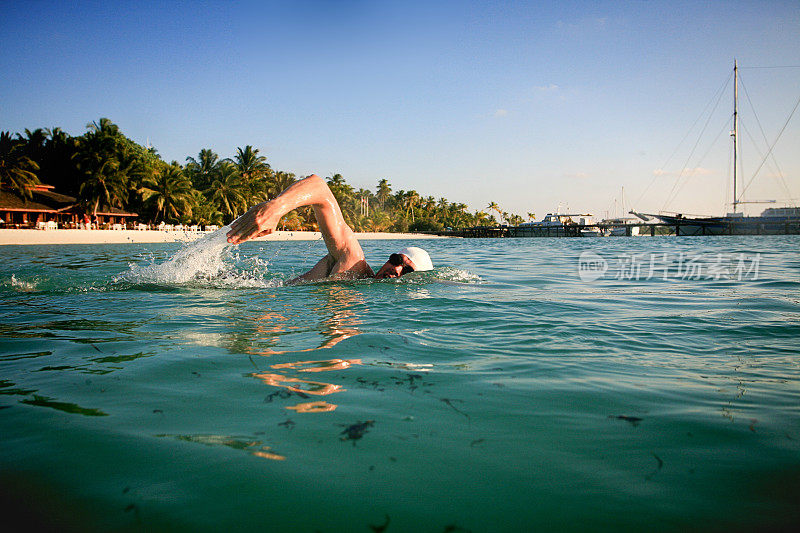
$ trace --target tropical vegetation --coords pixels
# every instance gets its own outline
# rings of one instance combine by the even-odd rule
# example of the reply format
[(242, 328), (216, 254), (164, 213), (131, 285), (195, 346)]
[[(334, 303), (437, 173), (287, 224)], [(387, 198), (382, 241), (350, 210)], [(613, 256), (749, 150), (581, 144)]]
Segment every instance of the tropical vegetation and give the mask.
[(25, 142), (21, 137), (14, 139), (9, 132), (0, 132), (0, 187), (11, 189), (27, 200), (31, 198), (31, 187), (39, 183), (36, 173), (40, 167), (30, 158), (26, 155)]
[[(141, 221), (207, 225), (220, 225), (228, 223), (257, 203), (274, 198), (298, 179), (292, 172), (273, 169), (265, 156), (252, 146), (237, 147), (232, 158), (222, 158), (210, 148), (202, 148), (196, 157), (187, 157), (184, 162), (164, 162), (154, 148), (142, 146), (125, 136), (116, 124), (105, 118), (87, 124), (87, 132), (74, 138), (59, 128), (27, 130), (23, 133), (0, 132), (0, 187), (13, 191), (25, 199), (30, 199), (32, 187), (40, 182), (53, 185), (56, 191), (76, 197), (88, 214), (112, 207), (137, 213)], [(497, 203), (491, 201), (485, 208), (471, 213), (465, 204), (421, 194), (414, 190), (394, 189), (388, 178), (378, 179), (374, 190), (355, 188), (339, 173), (333, 173), (325, 179), (339, 202), (346, 221), (357, 231), (440, 231), (444, 229), (479, 225), (519, 224), (524, 218), (503, 211)], [(312, 208), (304, 207), (287, 214), (281, 221), (279, 229), (296, 230), (317, 230)]]

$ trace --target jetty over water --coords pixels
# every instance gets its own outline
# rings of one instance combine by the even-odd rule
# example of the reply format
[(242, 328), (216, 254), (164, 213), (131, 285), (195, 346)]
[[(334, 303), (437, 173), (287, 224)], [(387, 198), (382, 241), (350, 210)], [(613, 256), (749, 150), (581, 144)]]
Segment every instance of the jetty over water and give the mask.
[(611, 230), (618, 229), (617, 234), (628, 236), (636, 235), (638, 229), (638, 236), (693, 236), (716, 235), (793, 235), (800, 234), (800, 219), (790, 219), (778, 222), (772, 221), (759, 221), (757, 216), (735, 220), (722, 220), (701, 224), (688, 219), (685, 224), (680, 222), (670, 223), (656, 222), (637, 224), (578, 224), (559, 226), (510, 226), (506, 225), (457, 228), (436, 232), (436, 235), (467, 238), (498, 238), (513, 237), (517, 238), (552, 237), (579, 237), (608, 235)]

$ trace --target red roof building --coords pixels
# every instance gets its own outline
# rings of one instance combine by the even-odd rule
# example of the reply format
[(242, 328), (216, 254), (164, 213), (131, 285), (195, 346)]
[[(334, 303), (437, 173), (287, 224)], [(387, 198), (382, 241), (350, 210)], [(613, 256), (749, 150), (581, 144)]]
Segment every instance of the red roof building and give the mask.
[[(0, 227), (11, 228), (36, 228), (41, 223), (55, 222), (61, 228), (78, 228), (82, 222), (85, 214), (89, 214), (78, 203), (77, 198), (55, 192), (54, 187), (46, 184), (39, 184), (30, 188), (33, 197), (27, 201), (14, 191), (0, 188)], [(114, 208), (103, 207), (96, 214), (98, 219), (96, 223), (101, 227), (113, 224), (125, 224), (139, 215)]]

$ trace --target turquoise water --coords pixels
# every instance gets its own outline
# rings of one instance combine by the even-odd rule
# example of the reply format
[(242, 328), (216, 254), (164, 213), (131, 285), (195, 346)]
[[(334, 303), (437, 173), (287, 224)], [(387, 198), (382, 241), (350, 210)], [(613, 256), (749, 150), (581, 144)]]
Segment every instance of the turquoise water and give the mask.
[(185, 249), (180, 244), (11, 246), (0, 248), (0, 480), (6, 516), (30, 514), (32, 522), (66, 524), (83, 530), (410, 531), (740, 531), (787, 528), (800, 522), (800, 244), (798, 236), (368, 241), (362, 243), (371, 265), (379, 266), (390, 252), (412, 243), (429, 249), (438, 270), (387, 281), (327, 282), (288, 287), (283, 282), (313, 265), (323, 252), (322, 242), (247, 243), (234, 250), (210, 241)]

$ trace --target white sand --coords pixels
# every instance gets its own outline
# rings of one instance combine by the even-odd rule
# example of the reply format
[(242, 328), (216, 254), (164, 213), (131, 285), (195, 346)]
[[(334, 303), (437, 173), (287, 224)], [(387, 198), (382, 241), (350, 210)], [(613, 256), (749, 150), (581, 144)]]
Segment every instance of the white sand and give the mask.
[[(46, 230), (24, 229), (0, 229), (0, 245), (66, 244), (96, 244), (173, 242), (177, 241), (186, 242), (197, 239), (208, 234), (203, 232), (166, 231), (150, 230), (141, 231), (131, 230), (91, 230), (69, 229)], [(280, 241), (307, 240), (322, 240), (321, 232), (285, 231), (279, 231), (256, 240)], [(405, 239), (425, 239), (448, 238), (431, 235), (408, 233), (357, 233), (358, 240)]]

